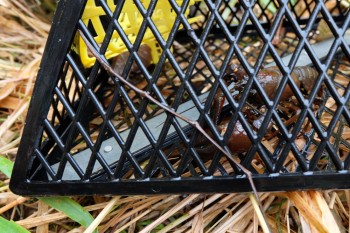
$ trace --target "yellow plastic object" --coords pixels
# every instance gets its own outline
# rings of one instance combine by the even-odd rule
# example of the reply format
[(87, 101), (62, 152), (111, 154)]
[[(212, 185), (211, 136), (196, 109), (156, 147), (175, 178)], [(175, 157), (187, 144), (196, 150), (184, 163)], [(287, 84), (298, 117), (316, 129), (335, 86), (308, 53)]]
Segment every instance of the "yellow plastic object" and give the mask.
[[(143, 20), (144, 20), (133, 0), (125, 0), (125, 2), (118, 20), (124, 31), (131, 43), (134, 43)], [(177, 16), (170, 4), (168, 0), (159, 0), (152, 14), (151, 18), (158, 30), (162, 35), (163, 39), (167, 40), (170, 32)], [(101, 6), (96, 6), (95, 0), (88, 0), (82, 18), (84, 24), (91, 28), (91, 25), (97, 35), (93, 37), (98, 44), (102, 44), (105, 36), (105, 29), (103, 24), (101, 21), (101, 16), (105, 16), (105, 13)], [(80, 36), (77, 34), (75, 38), (73, 48), (79, 55), (85, 68), (91, 67), (97, 58), (90, 56), (86, 45)], [(128, 51), (122, 40), (116, 31), (115, 31), (112, 36), (109, 46), (105, 54), (108, 60), (124, 52)], [(152, 63), (157, 63), (161, 54), (161, 50), (151, 30), (147, 28), (142, 41), (142, 44), (146, 44), (151, 48), (152, 58)], [(116, 7), (113, 0), (106, 0), (108, 5), (112, 12), (114, 11)], [(199, 16), (188, 19), (189, 23), (197, 22), (203, 17)], [(150, 0), (140, 0), (146, 10), (149, 6)], [(189, 5), (186, 10), (185, 15), (188, 15), (189, 11), (189, 6), (201, 0), (190, 0)], [(176, 0), (177, 4), (181, 7), (183, 0)]]

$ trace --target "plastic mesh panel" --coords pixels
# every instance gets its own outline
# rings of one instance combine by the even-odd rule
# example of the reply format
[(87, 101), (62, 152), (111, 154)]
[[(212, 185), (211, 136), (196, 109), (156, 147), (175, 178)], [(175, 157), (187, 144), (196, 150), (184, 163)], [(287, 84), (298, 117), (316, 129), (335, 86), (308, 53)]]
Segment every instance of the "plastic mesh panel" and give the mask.
[[(349, 188), (349, 116), (350, 40), (349, 32), (350, 12), (343, 1), (297, 1), (286, 3), (273, 0), (265, 5), (259, 2), (251, 3), (244, 1), (169, 1), (174, 23), (165, 36), (153, 15), (160, 1), (110, 1), (94, 0), (103, 16), (104, 38), (96, 40), (96, 29), (82, 18), (86, 1), (60, 2), (48, 41), (35, 88), (11, 184), (13, 191), (23, 194), (102, 194), (217, 192), (250, 191), (251, 187), (242, 170), (224, 156), (215, 146), (190, 124), (167, 112), (104, 69), (97, 59), (87, 67), (76, 48), (77, 38), (84, 44), (84, 37), (98, 53), (100, 58), (110, 64), (113, 69), (130, 83), (169, 108), (199, 124), (233, 158), (251, 172), (258, 190), (282, 190), (316, 188)], [(131, 38), (122, 18), (129, 3), (138, 10), (138, 33)], [(108, 51), (117, 34), (124, 52), (112, 56)], [(150, 38), (157, 43), (154, 47), (146, 45)], [(160, 57), (152, 58), (155, 48)], [(60, 21), (60, 13), (67, 17)], [(58, 45), (58, 38), (65, 41)], [(88, 51), (89, 58), (95, 55)]]

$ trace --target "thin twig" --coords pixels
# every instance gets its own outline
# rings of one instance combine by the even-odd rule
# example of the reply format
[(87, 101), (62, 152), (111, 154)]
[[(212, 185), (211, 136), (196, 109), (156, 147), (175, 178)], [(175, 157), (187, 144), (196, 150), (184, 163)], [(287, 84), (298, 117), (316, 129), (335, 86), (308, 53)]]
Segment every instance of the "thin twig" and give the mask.
[(2, 214), (10, 209), (14, 208), (14, 207), (23, 203), (27, 200), (28, 200), (28, 198), (22, 197), (18, 197), (17, 199), (4, 206), (0, 208), (0, 214)]
[(223, 148), (213, 139), (207, 134), (197, 121), (193, 121), (186, 117), (176, 112), (172, 109), (157, 100), (150, 95), (149, 92), (144, 91), (138, 88), (115, 72), (111, 66), (106, 60), (102, 58), (102, 55), (98, 52), (96, 50), (93, 46), (85, 36), (81, 30), (78, 30), (87, 47), (97, 60), (107, 72), (110, 76), (118, 78), (119, 80), (142, 97), (146, 98), (164, 110), (168, 112), (186, 122), (195, 128), (203, 135), (217, 148), (223, 153), (230, 162), (234, 163), (237, 167), (241, 169), (246, 176), (249, 182), (253, 192), (265, 219), (266, 224), (267, 223), (267, 219), (264, 213), (262, 205), (255, 185), (252, 178), (251, 172), (244, 167), (244, 166), (239, 163)]
[(257, 216), (262, 228), (264, 233), (266, 233), (270, 232), (267, 223), (266, 219), (264, 219), (264, 217), (262, 213), (262, 210), (264, 209), (260, 209), (258, 204), (256, 200), (252, 194), (249, 194), (249, 197), (252, 203)]
[(2, 137), (5, 132), (10, 128), (17, 119), (18, 117), (22, 116), (23, 112), (27, 110), (28, 102), (27, 103), (24, 99), (23, 102), (21, 102), (19, 106), (20, 106), (17, 110), (17, 111), (13, 113), (1, 124), (0, 129), (0, 137)]
[(163, 214), (155, 220), (140, 231), (140, 233), (145, 233), (149, 232), (153, 229), (158, 225), (167, 219), (172, 216), (181, 209), (196, 199), (199, 195), (200, 194), (195, 194), (187, 197), (180, 202), (174, 206), (169, 210), (165, 213)]
[[(150, 213), (166, 203), (171, 202), (169, 201), (173, 200), (174, 196), (171, 196), (165, 199), (163, 198), (160, 198), (164, 200), (158, 200), (156, 199), (154, 200), (158, 202), (148, 202), (148, 201), (144, 204), (132, 209), (132, 210), (120, 217), (118, 218), (118, 222), (121, 222), (132, 215), (139, 212), (139, 214), (126, 223), (119, 227), (118, 228), (115, 232), (121, 232), (132, 224), (136, 223), (139, 220)], [(146, 199), (149, 200), (151, 199)], [(144, 210), (146, 211), (141, 211)]]
[(112, 198), (106, 206), (95, 219), (84, 232), (85, 233), (92, 233), (98, 226), (103, 220), (112, 210), (120, 198), (120, 196), (115, 196), (117, 197)]

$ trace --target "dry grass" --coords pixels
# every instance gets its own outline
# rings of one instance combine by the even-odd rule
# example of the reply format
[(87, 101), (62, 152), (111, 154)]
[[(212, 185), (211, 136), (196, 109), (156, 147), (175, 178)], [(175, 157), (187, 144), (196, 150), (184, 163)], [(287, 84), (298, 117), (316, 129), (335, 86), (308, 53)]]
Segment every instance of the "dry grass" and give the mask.
[[(136, 196), (110, 197), (97, 196), (89, 197), (73, 197), (76, 201), (92, 214), (95, 220), (85, 232), (91, 232), (97, 227), (100, 232), (148, 232), (152, 230), (162, 232), (204, 232), (237, 232), (261, 232), (259, 225), (259, 220), (248, 194), (238, 194), (233, 194), (154, 196)], [(0, 151), (0, 155), (13, 159), (16, 154), (35, 78), (50, 25), (48, 20), (42, 17), (44, 13), (34, 0), (30, 1), (0, 0)], [(349, 231), (349, 217), (350, 195), (349, 191), (330, 191), (321, 191), (289, 192), (279, 193), (261, 193), (260, 198), (267, 216), (267, 220), (273, 232), (343, 232)], [(26, 198), (15, 195), (8, 188), (8, 179), (1, 174), (0, 199), (0, 212), (2, 217), (14, 221), (32, 232), (84, 232), (84, 228), (70, 219), (63, 213), (59, 212), (35, 198)], [(45, 7), (50, 7), (47, 0)]]

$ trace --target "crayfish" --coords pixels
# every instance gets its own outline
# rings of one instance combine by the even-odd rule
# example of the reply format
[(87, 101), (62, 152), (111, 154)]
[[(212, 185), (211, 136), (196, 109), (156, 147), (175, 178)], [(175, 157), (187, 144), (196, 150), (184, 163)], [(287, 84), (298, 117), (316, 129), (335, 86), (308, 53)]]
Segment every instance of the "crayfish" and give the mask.
[[(247, 101), (242, 111), (246, 117), (247, 121), (256, 133), (265, 117), (264, 112), (266, 108), (263, 103), (262, 98), (253, 87), (249, 92)], [(210, 116), (220, 135), (224, 136), (227, 130), (232, 114), (223, 113), (223, 108), (226, 98), (222, 91), (219, 88), (215, 95), (213, 103), (210, 112)], [(276, 91), (283, 77), (283, 75), (277, 67), (262, 68), (258, 73), (256, 79), (260, 84), (267, 96), (271, 99), (275, 98)], [(239, 102), (239, 96), (248, 80), (248, 75), (242, 66), (232, 65), (227, 69), (223, 78), (226, 82), (227, 86), (232, 86), (229, 90), (232, 94), (235, 100)], [(295, 67), (291, 76), (297, 87), (306, 95), (311, 91), (318, 76), (318, 72), (314, 68), (303, 66), (301, 67)], [(237, 120), (231, 134), (228, 139), (227, 144), (232, 153), (243, 153), (248, 151), (252, 144), (241, 122)], [(293, 103), (293, 92), (289, 85), (287, 84), (279, 100), (278, 106), (279, 112), (284, 113), (292, 109), (296, 116), (300, 111), (299, 107)], [(195, 144), (195, 147), (199, 154), (205, 157), (213, 155), (216, 148), (212, 145), (203, 137), (199, 136)], [(284, 123), (288, 125), (292, 123), (291, 120), (295, 121), (296, 117), (292, 119), (287, 119)], [(211, 136), (213, 135), (208, 128), (207, 133)], [(270, 122), (268, 127), (271, 131), (272, 122)]]

